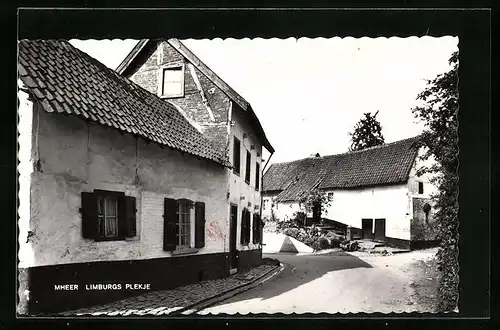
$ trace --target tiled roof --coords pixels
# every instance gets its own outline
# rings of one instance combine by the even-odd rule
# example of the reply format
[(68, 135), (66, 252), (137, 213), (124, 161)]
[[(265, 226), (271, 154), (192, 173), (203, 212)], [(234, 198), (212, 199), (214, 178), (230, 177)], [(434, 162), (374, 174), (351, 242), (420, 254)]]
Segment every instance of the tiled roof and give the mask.
[(225, 166), (229, 165), (227, 157), (218, 151), (211, 142), (192, 126), (174, 106), (118, 74), (90, 56), (74, 47), (69, 42), (62, 40), (20, 40), (19, 45), (18, 74), (20, 78), (31, 94), (47, 111), (79, 116), (87, 120), (139, 136), (164, 146), (219, 163)]
[(314, 167), (315, 164), (320, 163), (320, 158), (308, 158), (289, 162), (272, 164), (263, 176), (263, 191), (280, 191), (286, 189), (291, 184), (304, 175), (310, 167)]
[(272, 164), (263, 177), (263, 192), (270, 191), (281, 191), (277, 196), (277, 201), (291, 201), (298, 200), (314, 188), (325, 189), (340, 189), (359, 188), (371, 186), (396, 184), (408, 181), (410, 170), (416, 158), (418, 150), (416, 143), (419, 137), (415, 137), (359, 151), (329, 156), (313, 158), (307, 158), (291, 162)]
[(276, 200), (279, 202), (299, 200), (303, 197), (306, 197), (309, 192), (317, 186), (328, 173), (330, 168), (334, 166), (339, 159), (337, 155), (322, 157), (309, 159), (310, 166), (299, 174), (297, 175), (295, 180), (291, 182), (283, 191), (276, 196)]

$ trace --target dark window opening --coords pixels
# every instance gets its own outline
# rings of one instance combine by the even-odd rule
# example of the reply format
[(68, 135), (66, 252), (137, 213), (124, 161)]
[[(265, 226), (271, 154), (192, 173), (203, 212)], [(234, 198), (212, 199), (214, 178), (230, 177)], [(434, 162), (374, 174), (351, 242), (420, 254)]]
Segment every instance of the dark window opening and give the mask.
[(235, 137), (234, 136), (233, 149), (233, 171), (234, 173), (239, 175), (240, 173), (240, 162), (241, 154), (240, 156), (241, 149), (241, 145), (239, 140)]
[(256, 167), (255, 180), (255, 189), (258, 191), (260, 188), (260, 164), (258, 163), (256, 163)]
[(246, 183), (250, 184), (251, 170), (251, 154), (248, 150), (247, 152), (246, 159), (246, 168), (245, 179)]
[(418, 185), (418, 192), (419, 194), (423, 194), (424, 192), (424, 186), (423, 182), (419, 182)]

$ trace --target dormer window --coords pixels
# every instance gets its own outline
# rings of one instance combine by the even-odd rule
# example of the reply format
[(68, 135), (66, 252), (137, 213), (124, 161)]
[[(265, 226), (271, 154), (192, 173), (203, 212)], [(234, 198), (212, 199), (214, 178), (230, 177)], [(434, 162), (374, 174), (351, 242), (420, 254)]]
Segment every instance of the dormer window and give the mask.
[(161, 83), (159, 93), (161, 97), (167, 98), (184, 97), (184, 64), (178, 64), (176, 65), (166, 66), (161, 69)]

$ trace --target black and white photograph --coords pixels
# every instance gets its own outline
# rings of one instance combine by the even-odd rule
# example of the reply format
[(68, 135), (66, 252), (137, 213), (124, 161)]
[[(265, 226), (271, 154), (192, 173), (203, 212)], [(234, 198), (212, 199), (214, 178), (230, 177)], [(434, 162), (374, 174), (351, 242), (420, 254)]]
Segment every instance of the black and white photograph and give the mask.
[(137, 316), (286, 314), (323, 313), (459, 313), (458, 137), (459, 117), (459, 36), (242, 38), (68, 39), (19, 39), (18, 44), (18, 195), (17, 316)]

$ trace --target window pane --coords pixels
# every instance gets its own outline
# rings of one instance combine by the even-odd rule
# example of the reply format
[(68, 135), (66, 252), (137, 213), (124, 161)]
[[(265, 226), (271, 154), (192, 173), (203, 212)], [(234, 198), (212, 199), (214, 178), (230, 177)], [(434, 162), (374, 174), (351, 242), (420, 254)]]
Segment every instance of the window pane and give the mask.
[(183, 91), (183, 72), (181, 67), (174, 68), (170, 68), (163, 71), (163, 89), (162, 94), (166, 96), (172, 95), (173, 96), (182, 95)]
[(108, 217), (109, 216), (116, 216), (117, 214), (117, 202), (114, 198), (108, 197), (106, 197), (105, 200), (105, 209), (106, 213), (104, 214)]
[(106, 220), (106, 232), (105, 236), (109, 237), (118, 236), (118, 221), (117, 217), (107, 217)]
[(181, 67), (177, 67), (175, 68), (171, 68), (165, 69), (163, 73), (165, 75), (163, 76), (164, 82), (179, 82), (183, 80), (183, 74), (182, 69)]
[(117, 213), (118, 204), (116, 198), (110, 197), (104, 197), (104, 203), (105, 227), (104, 236), (109, 237), (118, 236), (118, 222)]
[(182, 95), (183, 89), (183, 84), (180, 82), (165, 82), (163, 86), (163, 95), (167, 96), (170, 95)]

